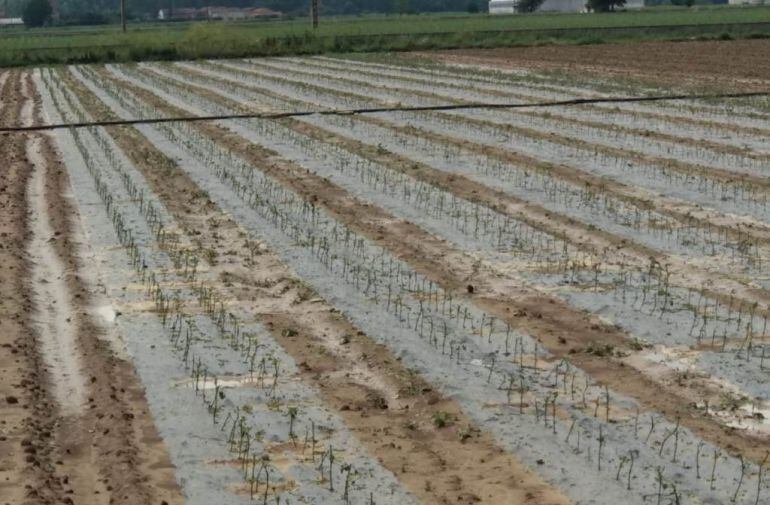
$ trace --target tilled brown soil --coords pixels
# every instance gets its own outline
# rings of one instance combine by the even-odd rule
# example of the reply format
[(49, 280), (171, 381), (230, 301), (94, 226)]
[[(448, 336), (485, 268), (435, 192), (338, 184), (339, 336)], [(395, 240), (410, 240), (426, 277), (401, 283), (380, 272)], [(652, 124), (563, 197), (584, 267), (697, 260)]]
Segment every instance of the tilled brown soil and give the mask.
[[(30, 173), (26, 152), (26, 139), (15, 135), (4, 135), (0, 140), (0, 234), (0, 353), (0, 496), (4, 504), (66, 502), (72, 490), (68, 483), (68, 477), (56, 466), (61, 462), (54, 448), (55, 430), (54, 404), (48, 393), (47, 375), (33, 335), (31, 319), (32, 293), (26, 282), (30, 266), (25, 253), (25, 242), (27, 234), (26, 205), (27, 183)], [(2, 93), (4, 104), (0, 124), (10, 124), (20, 117), (23, 104), (22, 88), (25, 84), (21, 72), (14, 72), (7, 80)]]
[(770, 39), (755, 40), (659, 42), (650, 42), (572, 46), (557, 45), (533, 47), (484, 49), (470, 49), (419, 53), (428, 57), (451, 63), (479, 64), (511, 68), (558, 69), (650, 81), (658, 83), (686, 84), (700, 88), (709, 86), (729, 90), (770, 90), (770, 65), (766, 64), (770, 49)]
[[(7, 504), (36, 503), (108, 504), (180, 504), (182, 500), (168, 455), (150, 416), (143, 389), (130, 363), (117, 357), (92, 314), (92, 287), (80, 275), (84, 266), (80, 260), (74, 230), (78, 226), (76, 210), (65, 195), (70, 192), (68, 179), (50, 137), (45, 135), (7, 135), (0, 142), (0, 208), (0, 332), (0, 498)], [(52, 396), (52, 380), (59, 375), (44, 359), (32, 320), (36, 287), (30, 280), (32, 265), (27, 249), (30, 235), (27, 191), (30, 174), (41, 170), (45, 181), (44, 195), (53, 236), (49, 239), (65, 268), (66, 294), (55, 303), (71, 304), (78, 356), (87, 388), (87, 405), (72, 414)], [(19, 124), (26, 101), (33, 100), (32, 115), (40, 122), (40, 103), (29, 75), (16, 72), (7, 82), (3, 95), (5, 105), (0, 120), (1, 124)], [(28, 156), (33, 144), (42, 153), (36, 163)]]
[(61, 238), (57, 242), (57, 249), (69, 268), (68, 283), (78, 306), (79, 347), (82, 362), (87, 364), (87, 379), (90, 394), (86, 411), (77, 418), (67, 418), (62, 421), (60, 448), (87, 461), (98, 474), (98, 480), (92, 475), (80, 475), (81, 483), (88, 488), (96, 480), (106, 493), (105, 503), (121, 503), (141, 505), (147, 503), (182, 503), (170, 460), (150, 414), (142, 386), (129, 362), (116, 356), (108, 341), (102, 335), (103, 331), (89, 314), (93, 305), (89, 288), (83, 281), (78, 272), (84, 268), (75, 252), (78, 246), (71, 237), (75, 209), (64, 194), (69, 191), (69, 182), (66, 171), (59, 163), (51, 141), (45, 143), (46, 158), (52, 161), (47, 179), (47, 192), (54, 229), (61, 232)]

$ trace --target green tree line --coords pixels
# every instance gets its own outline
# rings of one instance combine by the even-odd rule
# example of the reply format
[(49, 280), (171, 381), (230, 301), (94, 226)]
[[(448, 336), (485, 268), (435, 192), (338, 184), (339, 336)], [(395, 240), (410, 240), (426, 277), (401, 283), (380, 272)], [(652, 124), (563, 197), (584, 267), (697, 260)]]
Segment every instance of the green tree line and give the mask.
[[(396, 14), (400, 13), (437, 12), (485, 11), (487, 0), (322, 0), (322, 13), (326, 15), (352, 15), (374, 13)], [(156, 17), (160, 9), (197, 8), (209, 6), (246, 7), (266, 7), (283, 13), (290, 16), (306, 15), (309, 10), (309, 0), (125, 0), (128, 17), (138, 19), (151, 19)], [(59, 21), (66, 23), (102, 23), (114, 20), (119, 11), (119, 0), (59, 0), (58, 5)], [(6, 15), (20, 17), (26, 6), (32, 3), (32, 8), (39, 11), (43, 8), (41, 0), (0, 0), (0, 11), (5, 10)]]

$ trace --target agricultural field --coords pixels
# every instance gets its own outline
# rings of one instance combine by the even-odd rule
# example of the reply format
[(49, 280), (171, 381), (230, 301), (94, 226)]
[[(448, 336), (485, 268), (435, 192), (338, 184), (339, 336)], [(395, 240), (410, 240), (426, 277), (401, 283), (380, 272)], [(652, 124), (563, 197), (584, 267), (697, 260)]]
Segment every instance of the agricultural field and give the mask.
[(767, 39), (770, 28), (770, 5), (730, 6), (662, 7), (611, 13), (537, 13), (524, 16), (456, 13), (427, 13), (408, 15), (327, 16), (323, 11), (319, 28), (313, 29), (308, 18), (263, 21), (203, 22), (130, 22), (124, 34), (118, 25), (45, 27), (40, 29), (14, 28), (0, 30), (0, 66), (6, 67), (50, 64), (89, 63), (296, 55), (466, 48), (560, 45), (579, 45), (650, 40), (679, 40)]
[[(302, 111), (325, 112), (291, 117), (158, 122), (3, 133), (0, 139), (0, 237), (0, 503), (269, 504), (770, 504), (770, 178), (770, 97), (760, 94), (749, 97), (613, 102), (600, 99), (666, 94), (672, 88), (606, 76), (474, 64), (473, 58), (371, 55), (154, 62), (0, 70), (0, 126), (15, 126)], [(481, 103), (533, 105), (409, 111), (403, 108)], [(535, 104), (586, 98), (593, 103), (544, 107)], [(394, 110), (354, 114), (343, 111), (367, 108)]]

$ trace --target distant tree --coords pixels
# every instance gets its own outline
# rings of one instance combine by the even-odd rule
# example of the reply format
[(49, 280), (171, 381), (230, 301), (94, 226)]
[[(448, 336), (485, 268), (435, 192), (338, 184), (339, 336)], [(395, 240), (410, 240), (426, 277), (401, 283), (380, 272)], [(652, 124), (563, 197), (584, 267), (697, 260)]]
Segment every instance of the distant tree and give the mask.
[(411, 12), (410, 0), (394, 0), (394, 9), (396, 13), (401, 14), (406, 14)]
[(531, 13), (537, 11), (544, 2), (546, 0), (520, 0), (516, 5), (517, 12), (522, 13)]
[(586, 8), (590, 11), (597, 12), (613, 12), (616, 8), (625, 6), (625, 0), (588, 0), (586, 4)]
[(24, 7), (22, 14), (22, 20), (27, 27), (39, 27), (44, 25), (50, 18), (52, 14), (52, 8), (48, 0), (29, 0)]
[(106, 15), (102, 13), (92, 12), (85, 12), (67, 20), (70, 24), (81, 25), (97, 25), (108, 24), (109, 20)]
[(468, 4), (466, 9), (468, 13), (477, 13), (480, 11), (479, 6), (476, 0), (471, 0)]
[[(323, 16), (368, 14), (375, 13), (401, 13), (464, 12), (472, 1), (477, 4), (481, 13), (486, 9), (487, 0), (321, 0)], [(307, 16), (309, 11), (308, 0), (131, 0), (126, 2), (126, 7), (130, 9), (132, 15), (138, 18), (156, 18), (159, 9), (179, 8), (212, 6), (265, 7), (282, 12), (286, 16)], [(117, 21), (118, 0), (58, 0), (58, 10), (62, 20), (68, 23), (76, 23), (84, 13), (97, 13), (105, 16), (108, 21)], [(21, 8), (29, 0), (8, 0), (10, 5), (19, 4), (17, 16), (21, 16)], [(0, 0), (0, 9), (6, 1)]]

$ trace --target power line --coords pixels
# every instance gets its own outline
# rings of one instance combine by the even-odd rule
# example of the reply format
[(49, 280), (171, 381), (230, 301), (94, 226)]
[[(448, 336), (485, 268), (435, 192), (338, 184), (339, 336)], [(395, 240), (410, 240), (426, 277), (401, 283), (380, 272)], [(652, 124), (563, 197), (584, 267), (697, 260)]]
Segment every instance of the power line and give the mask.
[(318, 115), (328, 115), (343, 116), (395, 112), (419, 112), (478, 109), (513, 109), (558, 107), (605, 103), (625, 103), (652, 102), (678, 100), (699, 100), (760, 97), (770, 97), (770, 91), (757, 91), (755, 92), (744, 92), (709, 94), (692, 94), (660, 95), (637, 97), (612, 97), (586, 98), (530, 103), (475, 103), (417, 106), (379, 107), (348, 109), (331, 109), (261, 113), (252, 113), (220, 115), (186, 116), (111, 120), (84, 122), (76, 122), (14, 127), (0, 127), (0, 133), (18, 133), (62, 129), (166, 123), (173, 122), (191, 122), (248, 119), (277, 119)]

